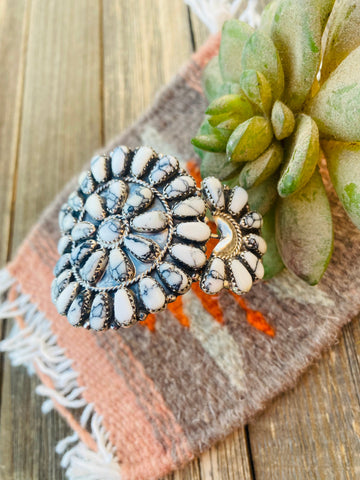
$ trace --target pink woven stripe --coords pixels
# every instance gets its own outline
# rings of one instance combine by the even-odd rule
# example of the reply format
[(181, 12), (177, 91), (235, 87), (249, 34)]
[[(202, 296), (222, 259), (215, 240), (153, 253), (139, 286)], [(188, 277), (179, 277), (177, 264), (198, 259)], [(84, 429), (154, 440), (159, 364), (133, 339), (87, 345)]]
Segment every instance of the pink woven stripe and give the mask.
[[(84, 397), (88, 403), (94, 403), (99, 414), (103, 416), (103, 423), (110, 435), (111, 442), (115, 445), (122, 468), (123, 477), (130, 480), (158, 478), (159, 474), (164, 475), (192, 457), (186, 438), (161, 396), (156, 390), (152, 381), (147, 377), (139, 363), (130, 355), (129, 361), (135, 374), (134, 380), (142, 391), (150, 391), (151, 408), (156, 414), (159, 422), (167, 423), (172, 422), (170, 429), (176, 433), (178, 447), (175, 461), (171, 451), (171, 441), (167, 438), (165, 444), (157, 439), (152, 425), (140, 405), (137, 396), (128, 387), (122, 376), (114, 368), (103, 349), (97, 344), (96, 337), (83, 329), (75, 329), (69, 325), (64, 317), (59, 316), (51, 302), (49, 289), (53, 276), (51, 270), (31, 247), (31, 243), (36, 241), (40, 232), (35, 230), (27, 241), (22, 246), (15, 260), (8, 267), (10, 274), (18, 280), (23, 293), (31, 295), (32, 300), (51, 322), (53, 332), (57, 335), (59, 345), (66, 349), (66, 355), (74, 361), (74, 368), (79, 374), (78, 380), (80, 385), (86, 387)], [(48, 249), (51, 245), (52, 254), (56, 257), (55, 244), (48, 241)], [(141, 438), (138, 432), (142, 432)]]

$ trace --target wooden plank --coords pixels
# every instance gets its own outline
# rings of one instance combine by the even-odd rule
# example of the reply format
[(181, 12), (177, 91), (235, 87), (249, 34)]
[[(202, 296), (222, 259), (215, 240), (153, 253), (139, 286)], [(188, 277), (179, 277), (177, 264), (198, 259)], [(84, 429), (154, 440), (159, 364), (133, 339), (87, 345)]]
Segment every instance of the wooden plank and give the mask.
[(133, 0), (129, 2), (125, 0), (104, 0), (103, 4), (104, 60), (104, 97), (105, 139), (108, 141), (132, 123), (144, 109), (152, 103), (155, 93), (162, 85), (166, 84), (188, 58), (192, 51), (191, 39), (188, 21), (187, 9), (182, 0)]
[(283, 395), (270, 405), (264, 414), (249, 426), (251, 446), (256, 479), (345, 480), (354, 480), (360, 478), (360, 381), (359, 357), (360, 353), (360, 323), (358, 318), (352, 324), (345, 327), (339, 343), (322, 356), (321, 360), (308, 371), (294, 390)]
[[(12, 253), (45, 206), (89, 157), (92, 151), (101, 144), (101, 102), (100, 11), (98, 2), (91, 2), (91, 9), (87, 0), (40, 1), (26, 2), (31, 9), (19, 143), (13, 242)], [(12, 369), (6, 357), (3, 374), (0, 448), (2, 471), (5, 479), (60, 479), (65, 478), (64, 472), (60, 467), (60, 460), (54, 451), (56, 442), (72, 432), (56, 412), (44, 416), (40, 409), (42, 400), (34, 392), (38, 381), (35, 377), (29, 378), (24, 369)], [(21, 7), (17, 4), (17, 15), (21, 13)], [(16, 36), (10, 42), (16, 42)]]

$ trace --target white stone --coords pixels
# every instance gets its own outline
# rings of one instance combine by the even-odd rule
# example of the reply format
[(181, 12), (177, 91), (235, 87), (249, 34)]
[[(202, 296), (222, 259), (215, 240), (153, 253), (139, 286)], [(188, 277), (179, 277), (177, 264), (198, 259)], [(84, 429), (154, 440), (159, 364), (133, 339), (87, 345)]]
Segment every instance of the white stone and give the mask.
[(73, 228), (71, 232), (72, 239), (75, 241), (78, 241), (89, 237), (94, 233), (96, 229), (94, 225), (90, 222), (85, 221), (81, 221), (76, 224)]
[(191, 279), (179, 268), (173, 264), (168, 262), (164, 262), (158, 266), (158, 271), (160, 276), (162, 280), (168, 288), (177, 294), (182, 294), (189, 290), (191, 286)]
[(57, 246), (58, 253), (61, 255), (69, 248), (72, 242), (71, 237), (68, 235), (63, 235), (59, 240)]
[(239, 186), (237, 186), (232, 189), (232, 191), (230, 195), (230, 199), (228, 209), (230, 214), (236, 215), (240, 213), (243, 208), (244, 208), (248, 201), (248, 194), (245, 189)]
[(261, 214), (255, 211), (252, 211), (242, 217), (240, 224), (241, 227), (249, 229), (257, 229), (261, 228), (263, 224), (263, 220)]
[(205, 202), (201, 198), (197, 196), (193, 196), (186, 199), (176, 204), (173, 208), (173, 214), (178, 217), (183, 218), (200, 216), (204, 215), (206, 208)]
[(192, 268), (197, 269), (201, 268), (206, 262), (206, 256), (204, 252), (200, 249), (192, 246), (178, 243), (180, 244), (174, 244), (171, 248), (170, 252), (173, 257), (178, 260), (182, 263)]
[(195, 191), (196, 185), (195, 180), (190, 176), (186, 175), (182, 175), (177, 177), (168, 184), (164, 189), (163, 193), (166, 198), (170, 199), (174, 199), (180, 197), (186, 196)]
[(206, 242), (210, 238), (211, 232), (210, 228), (206, 223), (200, 222), (183, 222), (185, 223), (180, 223), (176, 226), (175, 231), (175, 235), (181, 238), (192, 241), (202, 242)]
[(225, 272), (225, 265), (223, 260), (218, 257), (214, 257), (210, 262), (206, 268), (205, 272), (202, 277), (200, 285), (201, 285), (202, 290), (211, 295), (217, 294), (224, 288)]
[(137, 216), (131, 220), (131, 225), (133, 229), (139, 232), (157, 232), (165, 229), (168, 223), (168, 219), (164, 211), (153, 210), (144, 213)]
[(69, 309), (67, 313), (67, 318), (70, 324), (74, 326), (79, 325), (84, 318), (87, 313), (89, 313), (89, 303), (90, 295), (88, 290), (77, 295), (71, 304)]
[(134, 300), (129, 290), (125, 288), (121, 288), (115, 292), (114, 299), (114, 317), (115, 321), (119, 326), (124, 327), (128, 326), (132, 324), (136, 321), (136, 309)]
[(149, 188), (145, 187), (138, 187), (131, 193), (130, 193), (124, 205), (123, 210), (124, 215), (133, 215), (140, 211), (145, 209), (153, 200), (153, 192)]
[(265, 254), (267, 250), (267, 246), (265, 240), (260, 236), (255, 234), (251, 234), (246, 236), (245, 235), (244, 240), (245, 244), (248, 248), (257, 250), (263, 255)]
[(115, 248), (110, 251), (109, 258), (109, 268), (111, 276), (115, 281), (120, 282), (124, 282), (134, 277), (135, 271), (134, 267), (132, 263), (120, 248)]
[(89, 214), (92, 217), (96, 220), (102, 220), (105, 216), (105, 211), (103, 207), (103, 202), (101, 198), (98, 194), (95, 193), (90, 195), (87, 199), (85, 203), (85, 209)]
[(257, 279), (262, 279), (264, 275), (264, 268), (261, 259), (260, 259), (255, 255), (251, 252), (247, 251), (241, 255), (245, 260), (248, 264), (252, 270)]
[(123, 232), (123, 225), (121, 219), (117, 217), (110, 216), (103, 221), (98, 228), (98, 235), (101, 241), (106, 243), (110, 243), (118, 241), (121, 236)]
[(70, 257), (70, 253), (66, 253), (62, 255), (57, 262), (54, 269), (54, 274), (56, 277), (65, 270), (71, 268)]
[(139, 290), (141, 299), (145, 308), (148, 312), (153, 313), (162, 310), (166, 305), (166, 297), (164, 292), (156, 280), (151, 277), (145, 277), (140, 280), (139, 285)]
[(253, 283), (252, 278), (250, 274), (246, 268), (238, 259), (235, 258), (230, 261), (230, 268), (232, 272), (234, 278), (232, 284), (232, 290), (236, 293), (241, 294), (247, 292), (251, 289)]
[(179, 166), (179, 162), (174, 156), (166, 155), (158, 160), (151, 171), (149, 177), (151, 183), (156, 184), (162, 183), (178, 170)]
[(109, 320), (109, 298), (107, 293), (103, 292), (95, 294), (93, 301), (89, 317), (90, 327), (95, 330), (100, 331), (106, 327)]
[(77, 192), (73, 192), (69, 195), (68, 200), (68, 204), (72, 210), (76, 211), (80, 211), (83, 207), (83, 200), (79, 195)]
[(208, 177), (203, 180), (202, 185), (203, 190), (204, 190), (209, 201), (216, 209), (223, 210), (225, 206), (225, 199), (223, 186), (221, 182), (215, 177)]
[(100, 279), (103, 274), (107, 264), (108, 258), (106, 252), (103, 250), (97, 250), (89, 256), (85, 263), (79, 272), (82, 278), (86, 281), (90, 283), (96, 283)]
[(141, 177), (145, 172), (149, 164), (153, 158), (155, 153), (151, 147), (141, 146), (136, 152), (133, 158), (131, 166), (131, 173), (136, 177)]
[(124, 238), (124, 244), (127, 249), (137, 258), (144, 262), (150, 262), (154, 260), (159, 254), (159, 248), (157, 244), (153, 241), (149, 239), (141, 237), (136, 235), (131, 234)]
[(85, 260), (90, 253), (94, 250), (97, 244), (97, 242), (93, 240), (87, 240), (82, 243), (81, 243), (77, 246), (71, 251), (71, 260), (72, 264), (78, 264)]
[(90, 194), (93, 192), (95, 188), (95, 184), (91, 174), (90, 171), (85, 171), (80, 174), (79, 180), (78, 180), (81, 191), (85, 194)]
[(57, 298), (56, 302), (56, 306), (57, 310), (60, 315), (65, 315), (69, 307), (76, 295), (79, 289), (79, 285), (78, 282), (70, 282), (62, 291)]
[(109, 172), (108, 165), (108, 160), (106, 157), (97, 155), (98, 156), (93, 157), (91, 161), (91, 171), (93, 176), (98, 183), (101, 183), (107, 180)]
[(111, 158), (111, 165), (112, 171), (114, 176), (120, 176), (124, 174), (128, 164), (129, 156), (128, 158), (129, 151), (128, 147), (124, 146), (119, 146), (114, 149), (110, 156)]
[(106, 200), (106, 207), (108, 211), (113, 214), (117, 212), (126, 200), (127, 194), (127, 189), (126, 185), (123, 181), (119, 180), (113, 180), (110, 184), (104, 193)]

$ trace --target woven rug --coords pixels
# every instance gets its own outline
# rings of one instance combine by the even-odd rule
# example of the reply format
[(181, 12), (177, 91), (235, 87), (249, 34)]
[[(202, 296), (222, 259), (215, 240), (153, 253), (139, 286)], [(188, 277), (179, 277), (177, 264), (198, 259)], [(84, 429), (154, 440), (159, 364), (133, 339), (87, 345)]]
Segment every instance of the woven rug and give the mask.
[[(330, 192), (336, 233), (334, 254), (326, 274), (318, 286), (310, 287), (285, 271), (271, 281), (258, 284), (245, 297), (237, 298), (226, 292), (217, 297), (204, 297), (196, 286), (167, 310), (130, 329), (97, 333), (71, 327), (65, 318), (58, 315), (50, 299), (50, 286), (53, 276), (52, 271), (58, 256), (56, 247), (58, 239), (57, 211), (74, 185), (74, 179), (47, 210), (21, 246), (16, 257), (1, 273), (1, 287), (4, 298), (0, 313), (1, 318), (16, 318), (16, 327), (9, 339), (3, 341), (1, 348), (8, 351), (14, 364), (32, 365), (41, 380), (36, 392), (46, 397), (43, 407), (44, 413), (55, 407), (73, 428), (74, 434), (58, 443), (57, 449), (70, 478), (141, 480), (156, 479), (182, 466), (211, 445), (248, 421), (279, 393), (293, 386), (301, 374), (335, 339), (341, 327), (357, 314), (360, 308), (360, 257), (358, 253), (360, 234), (346, 217), (334, 194)], [(200, 78), (202, 69), (218, 48), (218, 37), (212, 37), (190, 62), (158, 96), (151, 109), (116, 141), (133, 147), (149, 143), (156, 151), (174, 154), (197, 175), (197, 167), (190, 141), (200, 122), (206, 103), (201, 91)]]

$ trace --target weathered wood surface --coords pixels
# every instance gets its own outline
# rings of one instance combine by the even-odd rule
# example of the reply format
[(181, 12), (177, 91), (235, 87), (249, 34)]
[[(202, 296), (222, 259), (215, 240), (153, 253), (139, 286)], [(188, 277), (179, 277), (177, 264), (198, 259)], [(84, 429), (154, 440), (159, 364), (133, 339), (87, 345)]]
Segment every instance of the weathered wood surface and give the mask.
[[(0, 194), (0, 258), (1, 266), (11, 256), (43, 208), (90, 156), (91, 152), (130, 124), (150, 104), (156, 90), (168, 81), (189, 56), (206, 38), (206, 29), (188, 11), (181, 0), (98, 0), (1, 0), (0, 5)], [(339, 342), (307, 372), (293, 391), (284, 394), (273, 402), (261, 416), (214, 447), (181, 471), (168, 476), (165, 480), (259, 480), (360, 479), (360, 366), (360, 327), (358, 318), (345, 328)], [(12, 369), (6, 357), (0, 365), (1, 388), (0, 437), (0, 478), (5, 480), (56, 479), (65, 478), (54, 450), (56, 442), (70, 432), (63, 420), (54, 412), (44, 416), (41, 412), (41, 399), (33, 393), (38, 380), (28, 376), (25, 369)]]

